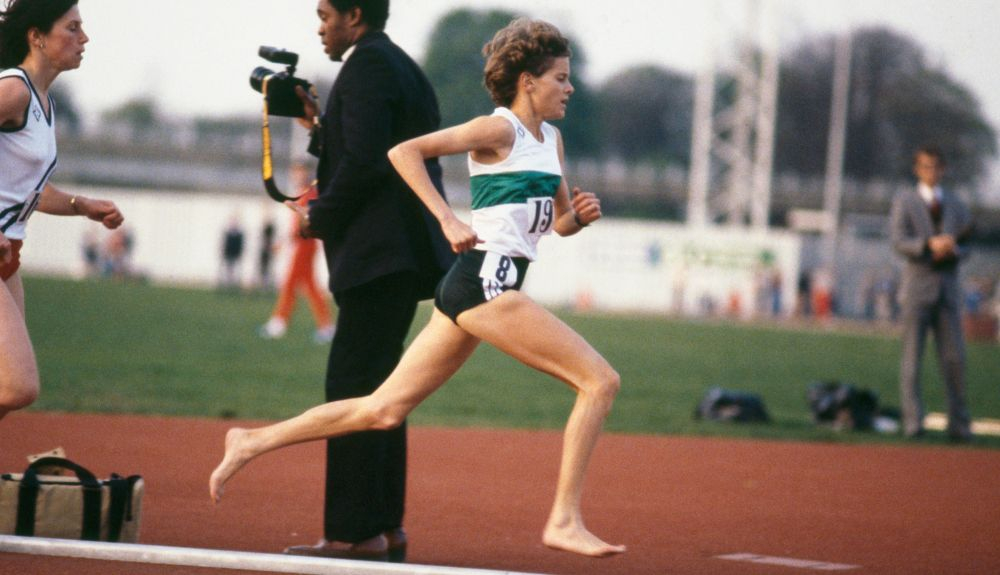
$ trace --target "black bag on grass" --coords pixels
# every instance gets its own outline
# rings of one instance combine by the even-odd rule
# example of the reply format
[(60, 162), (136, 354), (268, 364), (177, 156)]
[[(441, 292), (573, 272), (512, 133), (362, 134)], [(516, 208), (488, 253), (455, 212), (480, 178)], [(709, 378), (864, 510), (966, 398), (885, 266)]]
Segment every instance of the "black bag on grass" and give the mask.
[(878, 412), (878, 395), (867, 389), (858, 389), (854, 385), (837, 381), (817, 381), (810, 384), (807, 391), (808, 402), (816, 423), (830, 426), (837, 430), (872, 430), (873, 421)]
[(713, 387), (708, 390), (696, 409), (694, 415), (695, 419), (705, 419), (711, 421), (755, 422), (769, 422), (770, 418), (761, 397), (755, 394), (744, 392), (728, 390), (718, 387)]

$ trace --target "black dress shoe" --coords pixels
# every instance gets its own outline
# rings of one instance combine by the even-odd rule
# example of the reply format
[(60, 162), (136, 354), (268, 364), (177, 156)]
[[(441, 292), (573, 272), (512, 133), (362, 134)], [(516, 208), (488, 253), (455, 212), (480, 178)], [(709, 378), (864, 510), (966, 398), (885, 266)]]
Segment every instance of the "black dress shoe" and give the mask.
[(322, 539), (315, 545), (292, 546), (285, 549), (284, 553), (290, 555), (376, 561), (387, 561), (389, 557), (389, 549), (386, 537), (380, 534), (372, 538), (356, 543), (333, 541)]
[(400, 527), (385, 532), (384, 535), (387, 541), (388, 555), (388, 561), (396, 563), (402, 563), (406, 561), (407, 539), (407, 535), (404, 528)]

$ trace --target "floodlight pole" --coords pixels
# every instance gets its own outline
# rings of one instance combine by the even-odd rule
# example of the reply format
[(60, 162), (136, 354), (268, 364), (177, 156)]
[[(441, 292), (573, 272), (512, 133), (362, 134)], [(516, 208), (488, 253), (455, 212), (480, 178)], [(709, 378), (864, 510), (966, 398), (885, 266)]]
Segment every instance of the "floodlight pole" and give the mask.
[(774, 144), (777, 115), (777, 101), (779, 81), (778, 30), (775, 24), (774, 2), (765, 2), (762, 8), (759, 35), (762, 60), (761, 64), (756, 125), (756, 138), (751, 197), (750, 216), (752, 228), (765, 231), (769, 226), (773, 165)]
[(848, 105), (849, 105), (852, 40), (851, 32), (847, 31), (836, 40), (835, 51), (833, 89), (831, 104), (831, 114), (826, 163), (826, 172), (824, 190), (824, 209), (826, 216), (826, 226), (824, 236), (824, 263), (835, 282), (836, 275), (836, 252), (841, 208), (844, 155), (846, 144)]
[(711, 157), (713, 134), (713, 116), (715, 81), (715, 39), (714, 2), (709, 9), (714, 13), (709, 18), (710, 22), (705, 28), (706, 39), (705, 44), (704, 61), (696, 79), (691, 156), (691, 164), (689, 176), (689, 191), (687, 211), (687, 225), (694, 227), (705, 227), (708, 222), (708, 194), (710, 183)]
[[(687, 218), (688, 226), (701, 227), (715, 220), (710, 205), (714, 203), (730, 225), (744, 225), (748, 218), (755, 229), (767, 229), (769, 217), (778, 86), (778, 41), (773, 0), (748, 0), (745, 4), (751, 17), (740, 21), (745, 27), (747, 19), (754, 24), (739, 34), (739, 52), (737, 56), (737, 98), (733, 105), (723, 110), (715, 110), (717, 30), (721, 25), (720, 5), (717, 1), (710, 2), (707, 8), (710, 14), (706, 32), (705, 61), (696, 81)], [(726, 170), (726, 195), (713, 202), (709, 199), (714, 160)], [(761, 57), (758, 63), (758, 45)]]

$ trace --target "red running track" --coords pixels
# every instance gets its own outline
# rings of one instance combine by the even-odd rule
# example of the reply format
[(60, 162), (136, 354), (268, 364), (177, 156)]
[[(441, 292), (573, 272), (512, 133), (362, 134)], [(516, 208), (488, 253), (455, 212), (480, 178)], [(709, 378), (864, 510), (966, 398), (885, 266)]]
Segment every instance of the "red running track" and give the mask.
[[(760, 564), (718, 558), (740, 553), (857, 567), (845, 573), (884, 574), (1000, 574), (1000, 452), (975, 448), (868, 446), (605, 434), (593, 459), (585, 496), (587, 526), (609, 541), (629, 545), (625, 556), (597, 560), (546, 549), (539, 538), (553, 494), (561, 439), (554, 431), (411, 428), (407, 528), (411, 539), (409, 559), (412, 563), (569, 575), (746, 575), (814, 573), (802, 563)], [(226, 498), (218, 507), (209, 502), (206, 479), (222, 455), (223, 438), (232, 421), (154, 417), (56, 414), (30, 411), (13, 413), (0, 422), (0, 472), (22, 472), (28, 455), (63, 446), (70, 457), (100, 475), (143, 474), (147, 487), (140, 543), (276, 553), (289, 544), (313, 543), (320, 536), (324, 453), (321, 442), (297, 446), (256, 459), (228, 484)], [(219, 574), (239, 572), (0, 554), (0, 575)]]

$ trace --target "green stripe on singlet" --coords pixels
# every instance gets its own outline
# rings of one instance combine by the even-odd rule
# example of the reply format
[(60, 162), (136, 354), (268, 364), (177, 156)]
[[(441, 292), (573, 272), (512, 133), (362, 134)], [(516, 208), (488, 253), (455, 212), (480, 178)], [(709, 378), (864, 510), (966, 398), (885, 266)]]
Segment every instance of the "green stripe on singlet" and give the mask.
[(541, 197), (554, 197), (562, 180), (561, 175), (534, 171), (522, 171), (497, 174), (485, 174), (472, 177), (470, 181), (471, 187), (472, 209), (477, 209), (506, 204), (524, 203), (528, 198)]

